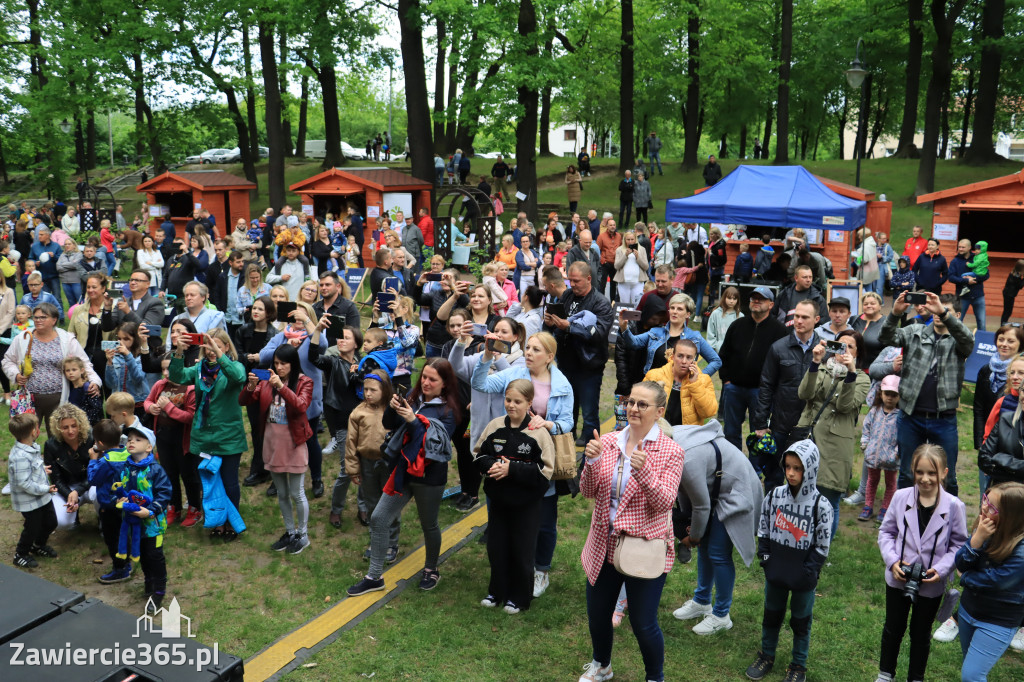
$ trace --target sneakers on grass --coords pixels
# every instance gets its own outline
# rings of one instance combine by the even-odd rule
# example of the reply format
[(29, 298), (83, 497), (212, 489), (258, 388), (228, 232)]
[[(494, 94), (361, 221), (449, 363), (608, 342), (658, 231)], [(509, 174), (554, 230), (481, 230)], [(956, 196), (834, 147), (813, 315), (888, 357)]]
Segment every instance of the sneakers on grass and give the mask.
[(303, 533), (301, 534), (297, 534), (292, 537), (292, 541), (287, 548), (288, 553), (294, 555), (300, 554), (304, 549), (310, 546), (310, 541), (307, 534)]
[(58, 552), (48, 545), (42, 546), (33, 546), (30, 551), (31, 554), (42, 557), (54, 559), (58, 558)]
[(521, 609), (512, 602), (508, 601), (503, 608), (505, 613), (511, 615), (515, 615), (520, 613)]
[(785, 677), (783, 678), (783, 682), (805, 682), (806, 678), (806, 668), (802, 666), (791, 663), (787, 669)]
[(721, 631), (728, 630), (733, 627), (733, 622), (728, 614), (722, 617), (716, 616), (712, 613), (705, 616), (703, 620), (692, 628), (693, 633), (700, 635), (711, 635)]
[(288, 548), (291, 544), (293, 540), (293, 537), (291, 533), (285, 532), (278, 540), (271, 545), (271, 549), (274, 551), (282, 551)]
[(38, 568), (38, 562), (30, 555), (23, 555), (16, 553), (14, 556), (13, 565), (23, 568)]
[(485, 598), (481, 600), (480, 604), (487, 608), (493, 608), (498, 606), (498, 600), (492, 595), (488, 594)]
[(864, 506), (860, 514), (858, 515), (857, 520), (860, 522), (867, 522), (871, 520), (873, 516), (873, 508), (868, 506)]
[(533, 597), (537, 598), (544, 594), (550, 583), (549, 574), (547, 571), (535, 571), (533, 593)]
[(348, 588), (346, 593), (350, 596), (358, 596), (375, 591), (383, 591), (385, 588), (384, 579), (372, 579), (367, 576), (362, 579), (359, 583)]
[(425, 591), (429, 591), (435, 588), (440, 579), (439, 571), (424, 569), (423, 571), (421, 580), (419, 584), (419, 588)]
[(688, 620), (707, 616), (712, 614), (712, 606), (709, 604), (705, 605), (699, 604), (691, 599), (673, 612), (673, 616), (677, 619), (682, 620)]
[(854, 506), (861, 505), (865, 502), (865, 498), (864, 494), (860, 493), (859, 491), (855, 491), (854, 493), (844, 499), (843, 502), (848, 505)]
[(328, 442), (322, 449), (322, 454), (330, 454), (335, 452), (338, 448), (338, 442), (336, 437), (332, 437)]
[(1017, 651), (1024, 651), (1024, 627), (1021, 627), (1016, 633), (1011, 641), (1010, 646), (1013, 649)]
[(756, 659), (747, 669), (745, 673), (747, 677), (752, 680), (761, 680), (767, 676), (772, 670), (774, 665), (774, 657), (765, 655), (764, 653), (759, 651)]
[(110, 572), (99, 577), (98, 580), (101, 584), (112, 584), (131, 580), (132, 572), (130, 564), (119, 570), (113, 570)]
[(603, 682), (612, 679), (614, 675), (610, 664), (603, 668), (598, 661), (593, 660), (585, 666), (583, 676), (582, 674), (577, 682)]
[(959, 629), (957, 622), (953, 618), (949, 618), (943, 623), (933, 635), (933, 639), (940, 642), (952, 642), (958, 637)]

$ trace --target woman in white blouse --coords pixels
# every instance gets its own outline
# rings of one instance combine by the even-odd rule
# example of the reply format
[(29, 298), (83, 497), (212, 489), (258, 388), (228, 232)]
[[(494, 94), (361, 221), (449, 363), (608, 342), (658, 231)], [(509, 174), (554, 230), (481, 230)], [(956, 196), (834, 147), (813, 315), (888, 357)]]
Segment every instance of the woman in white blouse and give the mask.
[(156, 296), (161, 287), (162, 281), (162, 271), (164, 264), (164, 259), (162, 253), (155, 247), (155, 241), (151, 235), (145, 234), (142, 239), (142, 248), (136, 252), (136, 266), (149, 274), (150, 278), (150, 283), (149, 294)]

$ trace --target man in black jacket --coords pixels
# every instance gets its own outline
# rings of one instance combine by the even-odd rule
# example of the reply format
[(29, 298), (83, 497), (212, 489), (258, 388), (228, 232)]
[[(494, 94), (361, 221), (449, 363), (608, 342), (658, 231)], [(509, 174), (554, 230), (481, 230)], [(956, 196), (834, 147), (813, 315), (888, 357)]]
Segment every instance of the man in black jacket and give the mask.
[[(345, 325), (360, 329), (361, 320), (359, 311), (353, 302), (343, 295), (343, 288), (341, 279), (335, 272), (325, 271), (319, 277), (319, 289), (321, 296), (321, 300), (317, 301), (313, 306), (314, 313), (320, 318), (325, 314), (335, 315), (345, 319)], [(334, 331), (340, 333), (340, 329)]]
[(823, 295), (820, 290), (813, 286), (814, 276), (810, 267), (806, 265), (799, 265), (794, 272), (794, 282), (782, 290), (777, 297), (775, 308), (777, 317), (788, 326), (793, 326), (793, 314), (797, 303), (806, 300), (811, 300), (818, 308), (818, 317), (827, 317), (828, 309)]
[(722, 398), (725, 438), (742, 450), (742, 424), (748, 413), (752, 419), (758, 399), (761, 376), (771, 345), (788, 334), (786, 328), (771, 312), (775, 295), (768, 287), (760, 286), (751, 293), (749, 305), (750, 314), (738, 319), (730, 325), (718, 353), (723, 363), (719, 371), (723, 383)]
[(631, 216), (633, 199), (633, 186), (632, 173), (630, 170), (626, 170), (623, 178), (620, 182), (618, 188), (620, 196), (620, 207), (618, 225), (628, 225)]
[(581, 409), (583, 414), (583, 423), (577, 432), (577, 445), (584, 445), (595, 430), (600, 428), (599, 404), (603, 372), (609, 356), (608, 337), (615, 316), (608, 300), (593, 288), (590, 268), (584, 261), (569, 265), (568, 272), (570, 287), (563, 297), (566, 319), (545, 312), (544, 322), (547, 327), (553, 328), (558, 347), (556, 356), (559, 367), (570, 383), (574, 396), (574, 427)]
[(509, 196), (506, 183), (506, 176), (510, 174), (511, 169), (503, 159), (503, 157), (499, 155), (492, 166), (491, 175), (494, 179), (494, 192), (504, 201), (508, 200)]
[[(211, 294), (211, 300), (217, 308), (224, 313), (229, 334), (234, 338), (236, 330), (241, 326), (244, 321), (237, 305), (237, 293), (244, 285), (243, 272), (245, 265), (244, 256), (241, 251), (231, 251), (220, 266), (220, 270), (216, 282), (216, 287)], [(211, 266), (207, 276), (209, 281), (213, 267)]]
[(165, 317), (165, 307), (163, 301), (149, 294), (150, 276), (145, 270), (137, 269), (130, 274), (128, 286), (131, 294), (131, 299), (120, 298), (111, 309), (105, 309), (101, 319), (102, 331), (113, 331), (121, 322), (126, 321), (141, 324), (161, 325)]
[(810, 364), (813, 348), (820, 340), (814, 330), (819, 319), (817, 307), (813, 301), (804, 300), (796, 304), (793, 316), (793, 332), (772, 344), (765, 360), (761, 376), (757, 405), (751, 417), (751, 428), (761, 437), (770, 430), (776, 443), (776, 456), (771, 462), (763, 462), (766, 490), (782, 484), (783, 476), (780, 459), (787, 446), (799, 439), (794, 432), (806, 402), (798, 397), (798, 388)]
[(703, 177), (707, 186), (710, 187), (717, 183), (722, 177), (722, 173), (721, 166), (718, 164), (714, 155), (710, 155), (708, 161), (703, 170)]

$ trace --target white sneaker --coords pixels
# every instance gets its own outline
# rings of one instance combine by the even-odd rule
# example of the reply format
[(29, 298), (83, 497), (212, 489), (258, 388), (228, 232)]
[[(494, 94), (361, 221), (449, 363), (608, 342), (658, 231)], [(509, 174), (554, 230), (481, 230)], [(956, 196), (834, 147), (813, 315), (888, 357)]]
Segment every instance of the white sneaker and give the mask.
[(609, 663), (607, 667), (602, 668), (598, 661), (593, 660), (584, 667), (584, 674), (579, 678), (578, 682), (603, 682), (612, 679), (614, 674)]
[(724, 617), (715, 616), (713, 613), (708, 613), (703, 620), (692, 628), (693, 632), (699, 635), (710, 635), (720, 631), (731, 629), (734, 625), (727, 613)]
[(706, 605), (697, 604), (692, 598), (673, 612), (673, 616), (677, 619), (682, 620), (688, 620), (712, 615), (712, 607), (710, 604)]
[(503, 609), (506, 614), (513, 615), (519, 614), (521, 610), (515, 604), (511, 602), (507, 602), (503, 608)]
[(481, 600), (480, 604), (487, 608), (493, 608), (498, 606), (498, 601), (492, 595), (488, 594), (485, 598)]
[(550, 583), (549, 577), (549, 573), (545, 571), (535, 571), (535, 576), (533, 592), (533, 597), (537, 598), (544, 594)]
[(9, 483), (3, 487), (2, 491), (0, 491), (3, 495), (10, 495), (11, 493), (11, 484)]
[(338, 445), (336, 437), (332, 437), (328, 442), (322, 449), (323, 454), (329, 454), (334, 453), (337, 449)]
[(865, 501), (865, 496), (861, 493), (859, 491), (855, 491), (854, 493), (844, 499), (843, 502), (848, 505), (855, 506), (863, 505)]
[(957, 637), (959, 630), (958, 623), (952, 618), (947, 619), (933, 635), (933, 639), (940, 642), (953, 642)]
[(1017, 631), (1010, 643), (1010, 647), (1017, 651), (1024, 651), (1024, 626)]

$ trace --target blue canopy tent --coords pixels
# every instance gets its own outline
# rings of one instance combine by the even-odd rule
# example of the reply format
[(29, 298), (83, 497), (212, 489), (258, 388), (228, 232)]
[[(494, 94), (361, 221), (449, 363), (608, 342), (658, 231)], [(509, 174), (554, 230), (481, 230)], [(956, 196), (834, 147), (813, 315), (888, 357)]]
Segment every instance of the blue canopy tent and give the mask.
[(694, 196), (669, 200), (666, 205), (665, 222), (695, 222), (774, 226), (792, 228), (841, 230), (851, 231), (865, 224), (867, 211), (865, 202), (844, 197), (831, 190), (802, 166), (768, 166), (740, 165), (715, 185)]

